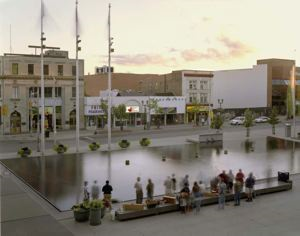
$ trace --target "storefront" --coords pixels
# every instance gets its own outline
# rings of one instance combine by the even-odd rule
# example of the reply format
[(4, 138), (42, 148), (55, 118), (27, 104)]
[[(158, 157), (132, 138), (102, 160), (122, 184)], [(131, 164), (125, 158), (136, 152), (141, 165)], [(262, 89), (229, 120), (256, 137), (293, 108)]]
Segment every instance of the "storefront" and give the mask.
[(196, 124), (200, 124), (204, 122), (206, 125), (208, 121), (209, 107), (208, 105), (188, 105), (186, 106), (187, 116), (187, 122), (189, 123), (194, 123), (196, 118)]

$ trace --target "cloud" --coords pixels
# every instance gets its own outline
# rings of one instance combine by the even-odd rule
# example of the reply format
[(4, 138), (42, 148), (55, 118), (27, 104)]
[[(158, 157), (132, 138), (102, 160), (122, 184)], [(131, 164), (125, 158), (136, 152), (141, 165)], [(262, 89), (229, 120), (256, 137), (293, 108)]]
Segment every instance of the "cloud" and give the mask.
[(225, 60), (235, 58), (240, 58), (253, 51), (250, 46), (247, 45), (239, 41), (236, 41), (229, 38), (225, 36), (221, 36), (216, 40), (221, 44), (222, 48), (223, 49), (215, 48), (208, 48), (205, 52), (201, 52), (195, 49), (188, 49), (181, 51), (181, 55), (184, 60), (187, 61), (195, 61), (204, 59), (215, 60)]
[(172, 57), (165, 57), (159, 54), (136, 54), (134, 55), (121, 55), (113, 56), (113, 63), (115, 64), (129, 66), (148, 65), (162, 65), (167, 66), (171, 64), (176, 64), (176, 58)]

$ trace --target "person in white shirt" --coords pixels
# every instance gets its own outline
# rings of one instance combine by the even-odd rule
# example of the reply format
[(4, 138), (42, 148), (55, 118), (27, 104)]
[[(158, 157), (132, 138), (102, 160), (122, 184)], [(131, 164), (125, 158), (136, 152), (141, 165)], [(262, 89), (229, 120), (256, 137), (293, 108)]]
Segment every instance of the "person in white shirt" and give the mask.
[(136, 190), (136, 203), (138, 204), (142, 204), (143, 200), (143, 192), (142, 185), (140, 181), (141, 181), (141, 178), (139, 177), (137, 177), (137, 181), (134, 186), (134, 187)]

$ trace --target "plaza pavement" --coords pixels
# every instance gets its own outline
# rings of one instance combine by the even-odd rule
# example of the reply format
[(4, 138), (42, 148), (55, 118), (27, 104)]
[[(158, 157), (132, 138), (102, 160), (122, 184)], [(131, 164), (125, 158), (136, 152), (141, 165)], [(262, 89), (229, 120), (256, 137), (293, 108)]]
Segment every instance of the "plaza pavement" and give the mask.
[[(241, 207), (234, 207), (231, 202), (224, 210), (218, 210), (216, 205), (203, 207), (198, 215), (191, 212), (185, 215), (177, 212), (143, 218), (124, 222), (112, 221), (110, 215), (107, 213), (100, 226), (91, 226), (87, 223), (78, 223), (73, 220), (72, 211), (60, 213), (49, 204), (42, 199), (33, 191), (3, 167), (1, 167), (1, 231), (2, 235), (92, 235), (120, 235), (124, 236), (147, 235), (231, 235), (300, 235), (300, 226), (299, 222), (300, 214), (300, 175), (295, 175), (292, 177), (293, 181), (293, 190), (259, 197), (252, 203), (247, 203), (243, 201)], [(166, 138), (160, 138), (152, 140), (152, 146), (184, 143), (186, 138), (197, 138), (193, 135), (191, 136), (181, 136)], [(229, 139), (238, 139), (245, 138), (245, 129), (235, 129), (224, 133), (224, 138)], [(271, 128), (251, 130), (251, 139), (271, 134)], [(277, 135), (284, 136), (284, 128), (277, 128)], [(138, 141), (132, 143), (131, 148), (138, 148)], [(116, 143), (112, 147), (117, 148)]]

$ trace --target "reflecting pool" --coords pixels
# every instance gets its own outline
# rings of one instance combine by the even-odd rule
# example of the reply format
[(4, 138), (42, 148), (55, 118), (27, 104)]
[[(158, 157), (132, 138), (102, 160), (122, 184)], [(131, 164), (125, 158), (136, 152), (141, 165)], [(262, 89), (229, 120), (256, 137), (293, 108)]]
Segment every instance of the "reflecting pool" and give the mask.
[[(133, 186), (137, 176), (141, 177), (144, 190), (149, 177), (155, 184), (155, 195), (159, 195), (164, 193), (163, 181), (174, 172), (179, 182), (188, 173), (190, 181), (201, 180), (208, 184), (210, 179), (222, 171), (232, 169), (235, 174), (240, 167), (247, 175), (251, 170), (258, 179), (277, 176), (277, 171), (288, 171), (292, 173), (299, 173), (300, 144), (279, 139), (269, 138), (259, 138), (252, 142), (248, 141), (224, 140), (223, 146), (211, 147), (204, 147), (197, 144), (186, 144), (173, 146), (153, 147), (113, 151), (109, 154), (108, 152), (99, 152), (80, 154), (71, 154), (50, 156), (42, 158), (36, 157), (1, 160), (2, 163), (27, 184), (40, 194), (58, 209), (62, 211), (69, 210), (73, 204), (83, 200), (82, 186), (86, 179), (89, 183), (89, 187), (95, 179), (102, 186), (108, 178), (114, 188), (113, 197), (123, 201), (135, 198), (135, 190)], [(130, 165), (125, 165), (126, 160), (130, 161)], [(165, 155), (166, 160), (162, 161)]]

